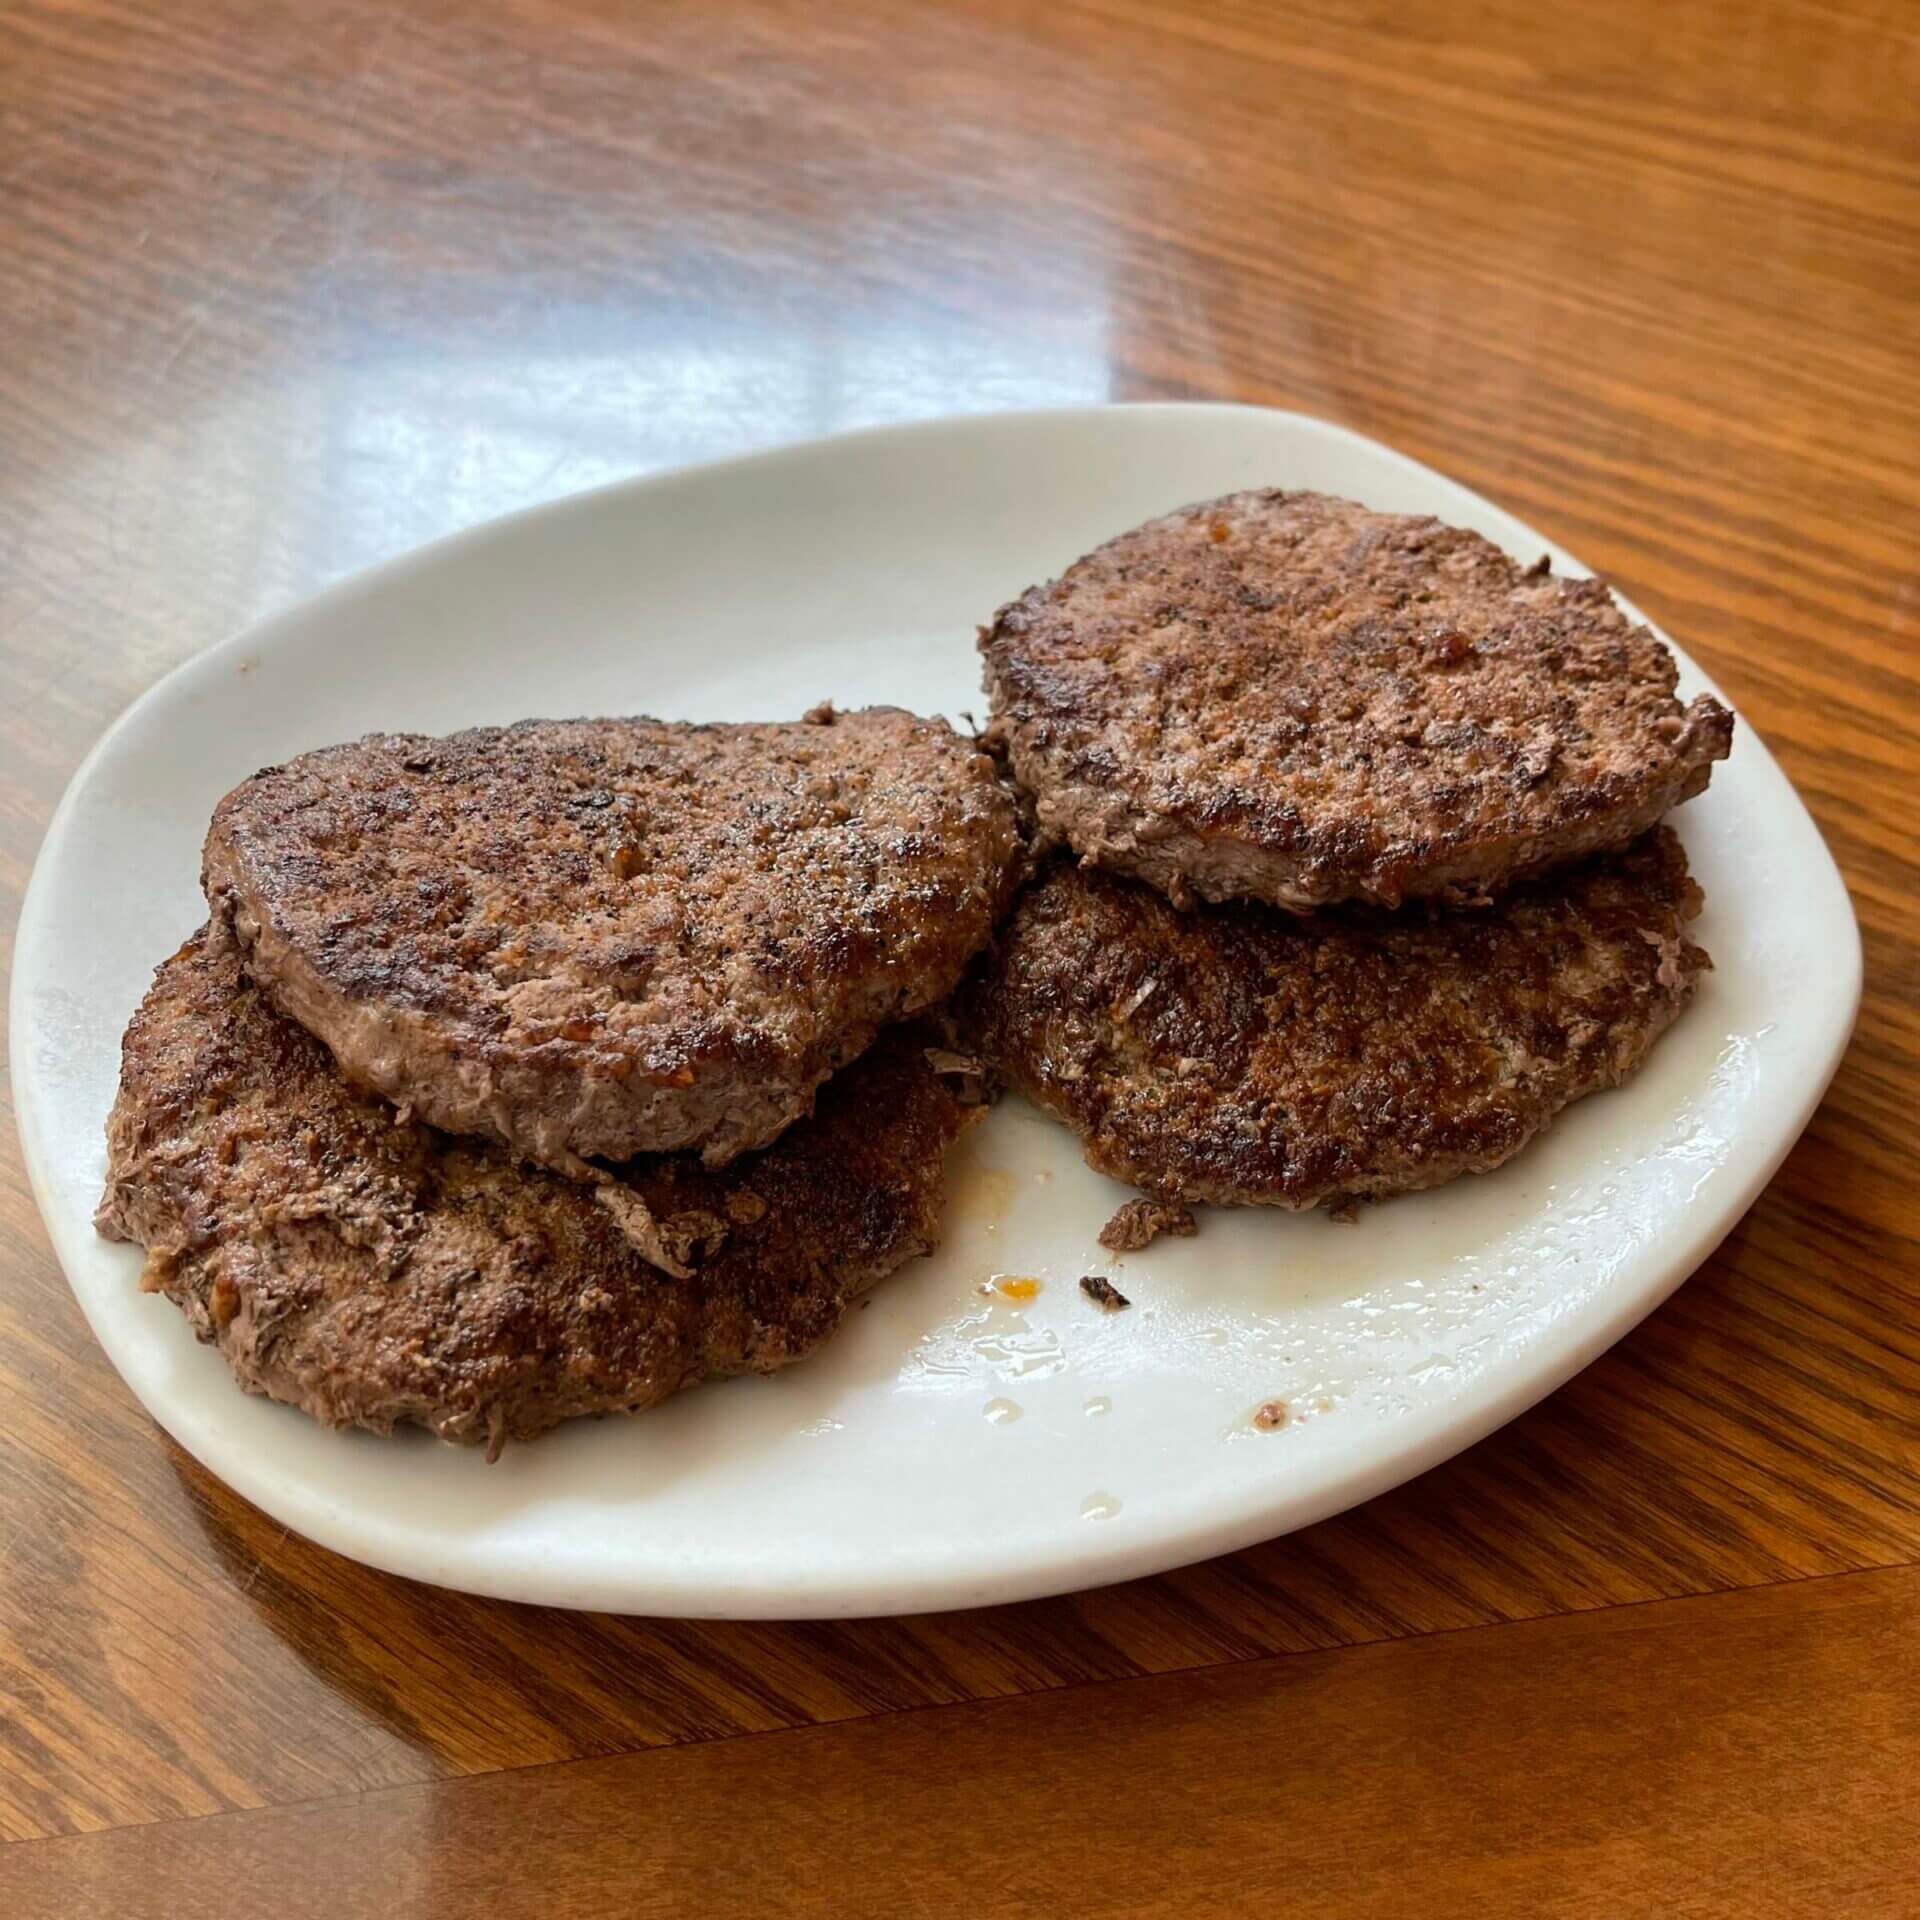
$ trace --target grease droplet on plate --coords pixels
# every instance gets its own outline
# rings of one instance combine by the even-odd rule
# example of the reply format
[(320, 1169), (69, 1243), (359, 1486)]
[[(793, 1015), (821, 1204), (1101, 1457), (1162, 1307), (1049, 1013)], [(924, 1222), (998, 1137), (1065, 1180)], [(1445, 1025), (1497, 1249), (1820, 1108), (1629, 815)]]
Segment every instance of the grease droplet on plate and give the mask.
[(1116, 1497), (1103, 1492), (1096, 1492), (1087, 1496), (1080, 1508), (1081, 1517), (1091, 1520), (1103, 1520), (1112, 1518), (1120, 1511), (1121, 1503)]
[(1043, 1284), (1037, 1277), (1017, 1274), (994, 1274), (988, 1281), (985, 1291), (1017, 1302), (1027, 1302), (1037, 1298)]
[(1004, 1397), (996, 1397), (986, 1403), (983, 1410), (986, 1418), (990, 1423), (998, 1425), (1012, 1424), (1021, 1417), (1021, 1409), (1017, 1403)]

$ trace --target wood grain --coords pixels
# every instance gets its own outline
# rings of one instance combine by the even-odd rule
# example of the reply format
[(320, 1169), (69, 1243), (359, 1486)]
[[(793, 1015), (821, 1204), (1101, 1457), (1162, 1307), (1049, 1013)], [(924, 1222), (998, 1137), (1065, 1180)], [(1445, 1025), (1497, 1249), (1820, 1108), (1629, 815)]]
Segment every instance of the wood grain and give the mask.
[[(892, 1713), (990, 1699), (1000, 1762), (1042, 1761), (1106, 1683), (1232, 1664), (1192, 1700), (1270, 1699), (1316, 1651), (1592, 1611), (1836, 1576), (1920, 1560), (1920, 1257), (1911, 1138), (1920, 1094), (1920, 566), (1920, 34), (1906, 5), (1353, 3), (739, 4), (692, 8), (555, 0), (258, 6), (235, 0), (16, 0), (0, 16), (0, 871), (6, 934), (57, 793), (105, 723), (169, 666), (339, 574), (490, 515), (621, 475), (878, 419), (1106, 397), (1223, 397), (1311, 409), (1395, 442), (1507, 504), (1609, 574), (1707, 663), (1806, 794), (1850, 880), (1868, 947), (1859, 1038), (1803, 1144), (1717, 1257), (1652, 1321), (1541, 1409), (1419, 1484), (1285, 1542), (1110, 1593), (962, 1617), (789, 1627), (623, 1621), (487, 1605), (376, 1576), (287, 1537), (192, 1468), (155, 1433), (98, 1352), (53, 1263), (7, 1128), (0, 1181), (0, 1835), (22, 1841), (401, 1788), (418, 1911), (443, 1911), (462, 1778), (835, 1721), (880, 1740)], [(1781, 1724), (1873, 1689), (1878, 1655), (1815, 1598), (1800, 1619), (1818, 1672), (1774, 1671)], [(1912, 1716), (1871, 1756), (1809, 1745), (1791, 1779), (1842, 1797), (1915, 1774)], [(1665, 1781), (1671, 1832), (1705, 1846), (1727, 1803), (1713, 1768)], [(1531, 1698), (1547, 1743), (1591, 1737), (1551, 1689), (1476, 1699), (1460, 1739)], [(487, 1817), (531, 1847), (552, 1814), (500, 1785)], [(1707, 1659), (1748, 1598), (1675, 1610)], [(1140, 1848), (1088, 1813), (1084, 1859), (1141, 1860)], [(1229, 1771), (1243, 1750), (1193, 1731), (1182, 1765)], [(1418, 1739), (1391, 1755), (1403, 1796), (1432, 1759)], [(355, 1802), (341, 1802), (311, 1836), (351, 1848)], [(1240, 1799), (1219, 1840), (1242, 1849), (1258, 1826)], [(1890, 1581), (1885, 1604), (1920, 1630), (1911, 1584)], [(1438, 1833), (1435, 1857), (1486, 1864), (1463, 1837)], [(1141, 1879), (1135, 1910), (1178, 1908)], [(744, 1768), (768, 1741), (711, 1756)]]
[[(19, 1846), (0, 1852), (0, 1909), (104, 1920), (228, 1910), (238, 1887), (288, 1920), (375, 1920), (426, 1912), (537, 1920), (638, 1916), (1159, 1914), (1228, 1920), (1275, 1911), (1393, 1918), (1466, 1911), (1489, 1920), (1618, 1920), (1618, 1915), (1920, 1915), (1920, 1804), (1884, 1757), (1920, 1719), (1920, 1663), (1909, 1657), (1920, 1572), (1904, 1569), (1326, 1654), (694, 1748)], [(1781, 1714), (1780, 1673), (1805, 1679), (1794, 1713)]]

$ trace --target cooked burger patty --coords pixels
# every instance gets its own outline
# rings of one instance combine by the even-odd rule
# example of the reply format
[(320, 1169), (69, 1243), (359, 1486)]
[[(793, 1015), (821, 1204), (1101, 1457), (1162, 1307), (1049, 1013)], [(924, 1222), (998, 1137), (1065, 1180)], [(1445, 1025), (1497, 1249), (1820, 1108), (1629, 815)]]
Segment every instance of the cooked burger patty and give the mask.
[(838, 715), (827, 707), (800, 723), (696, 726), (643, 719), (535, 722), (450, 736), (377, 735), (259, 772), (220, 802), (205, 845), (203, 880), (212, 909), (236, 931), (251, 975), (280, 1008), (328, 1043), (345, 1074), (447, 1130), (493, 1138), (544, 1164), (580, 1173), (578, 1158), (700, 1148), (712, 1166), (769, 1141), (809, 1109), (815, 1089), (888, 1024), (945, 1000), (1006, 902), (1020, 845), (1014, 803), (991, 760), (945, 725), (890, 708)]
[(445, 1138), (345, 1083), (324, 1048), (245, 981), (232, 939), (215, 924), (166, 961), (124, 1038), (121, 1088), (108, 1126), (109, 1172), (99, 1230), (147, 1246), (146, 1287), (166, 1291), (203, 1339), (218, 1344), (243, 1387), (300, 1407), (330, 1426), (416, 1423), (447, 1439), (501, 1446), (583, 1413), (640, 1410), (708, 1377), (775, 1370), (805, 1356), (834, 1330), (857, 1295), (935, 1242), (946, 1150), (971, 1113), (925, 1061), (926, 1031), (900, 1027), (825, 1088), (816, 1113), (767, 1150), (716, 1173), (688, 1154), (638, 1161), (618, 1173), (619, 1198), (699, 1257), (696, 1276), (676, 1279), (635, 1252), (626, 1223), (587, 1186), (523, 1163), (498, 1145)]
[(1628, 623), (1602, 584), (1520, 567), (1480, 535), (1307, 492), (1245, 492), (1181, 510), (1120, 536), (1004, 609), (981, 641), (996, 730), (1045, 830), (1094, 863), (1148, 880), (1178, 902), (1254, 897), (1295, 911), (1352, 898), (1392, 905), (1409, 896), (1479, 901), (1511, 881), (1636, 837), (1705, 785), (1730, 746), (1732, 715), (1706, 695), (1681, 708), (1671, 654), (1647, 629)]
[(1428, 1187), (1505, 1162), (1572, 1100), (1625, 1081), (1688, 1001), (1709, 958), (1685, 933), (1701, 902), (1677, 838), (1661, 827), (1632, 846), (1511, 891), (1493, 908), (1344, 908), (1304, 918), (1250, 903), (1179, 912), (1154, 888), (1059, 861), (1023, 895), (960, 1011), (989, 1065), (1080, 1134), (1088, 1164), (1164, 1199), (1299, 1207)]

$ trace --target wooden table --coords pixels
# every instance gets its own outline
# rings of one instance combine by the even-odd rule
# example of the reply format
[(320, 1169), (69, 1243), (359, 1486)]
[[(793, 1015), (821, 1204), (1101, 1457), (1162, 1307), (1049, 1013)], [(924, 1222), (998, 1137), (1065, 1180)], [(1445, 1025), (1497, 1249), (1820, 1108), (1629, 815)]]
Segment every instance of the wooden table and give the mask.
[(590, 1618), (484, 1603), (378, 1576), (290, 1538), (200, 1472), (149, 1424), (95, 1347), (48, 1250), (8, 1127), (0, 1160), (0, 1835), (0, 1914), (37, 1915), (1134, 1914), (1920, 1914), (1920, 838), (1920, 13), (1905, 0), (1156, 3), (633, 6), (612, 0), (16, 1), (0, 14), (0, 882), (14, 908), (55, 798), (104, 723), (176, 661), (332, 578), (455, 527), (613, 477), (879, 419), (1108, 397), (1224, 397), (1310, 409), (1391, 441), (1482, 488), (1608, 572), (1708, 664), (1805, 793), (1852, 885), (1867, 943), (1867, 998), (1857, 1040), (1807, 1138), (1718, 1256), (1656, 1317), (1546, 1405), (1422, 1482), (1291, 1539), (1132, 1587), (965, 1616), (778, 1627)]

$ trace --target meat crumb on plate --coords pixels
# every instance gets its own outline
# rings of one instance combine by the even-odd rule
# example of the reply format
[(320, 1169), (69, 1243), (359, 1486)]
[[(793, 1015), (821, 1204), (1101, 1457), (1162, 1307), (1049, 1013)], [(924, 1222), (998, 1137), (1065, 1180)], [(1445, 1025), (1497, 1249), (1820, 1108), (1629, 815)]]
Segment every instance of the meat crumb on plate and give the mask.
[(1181, 1203), (1162, 1201), (1143, 1196), (1122, 1204), (1098, 1235), (1100, 1245), (1113, 1252), (1130, 1252), (1144, 1249), (1162, 1234), (1188, 1238), (1197, 1233), (1197, 1222), (1191, 1210)]

